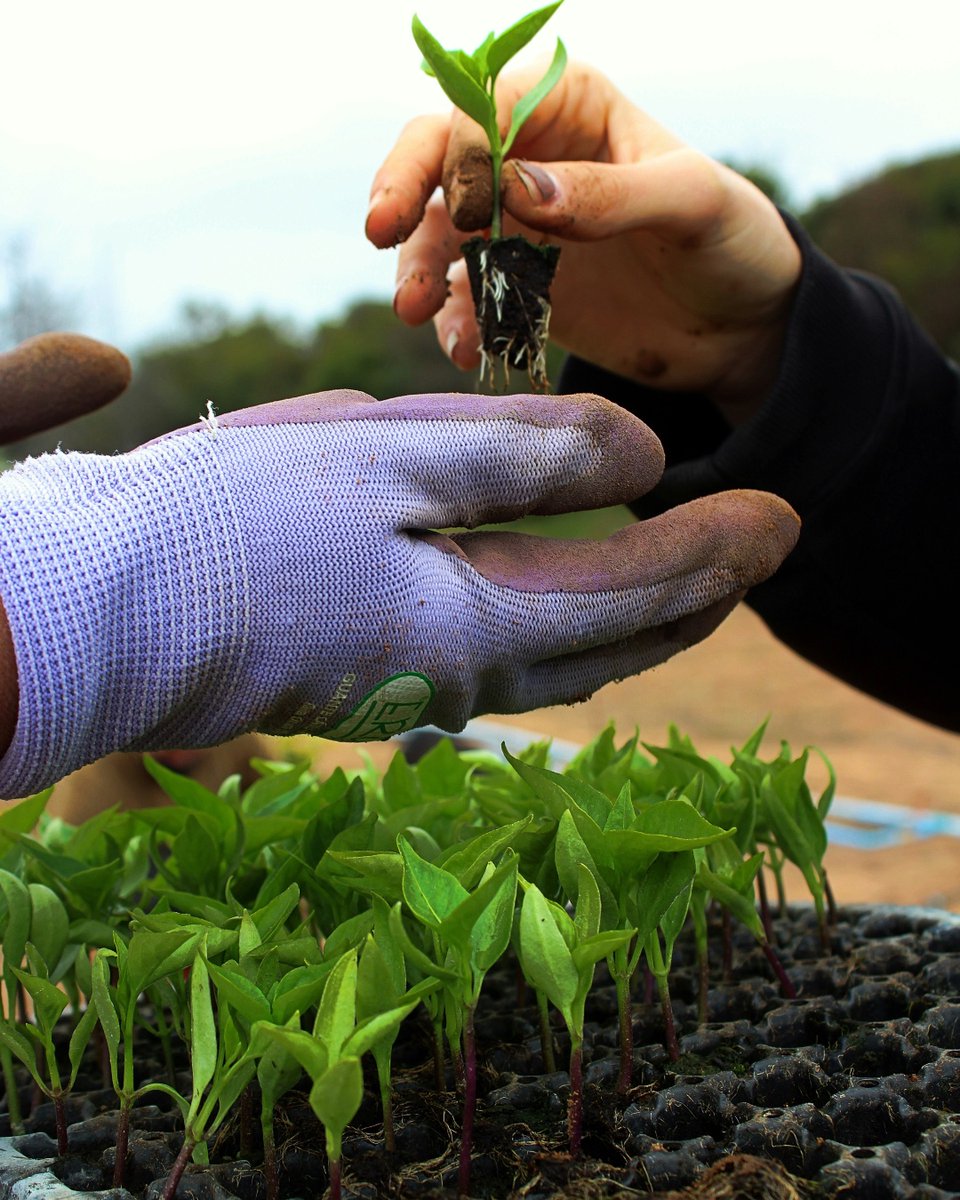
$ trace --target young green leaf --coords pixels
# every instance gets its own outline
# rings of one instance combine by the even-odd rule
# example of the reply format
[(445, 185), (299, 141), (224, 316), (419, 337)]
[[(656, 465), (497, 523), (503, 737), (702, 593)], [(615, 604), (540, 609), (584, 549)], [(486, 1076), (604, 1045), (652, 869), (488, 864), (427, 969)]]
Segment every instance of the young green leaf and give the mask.
[(519, 927), (519, 949), (524, 974), (532, 986), (545, 994), (553, 1005), (563, 1013), (569, 1013), (578, 989), (579, 978), (570, 949), (558, 926), (554, 911), (536, 885), (528, 885), (522, 902)]
[(557, 83), (562, 75), (567, 63), (567, 56), (564, 44), (558, 39), (554, 56), (546, 73), (534, 87), (517, 101), (513, 109), (510, 127), (503, 143), (503, 155), (508, 154), (520, 130), (532, 113)]
[(405, 838), (399, 838), (398, 845), (403, 862), (403, 878), (402, 887), (404, 899), (413, 914), (423, 923), (437, 929), (445, 918), (470, 894), (449, 872), (428, 862), (416, 853)]
[(490, 79), (493, 83), (506, 63), (528, 44), (540, 29), (559, 7), (563, 0), (555, 0), (555, 2), (526, 15), (500, 35), (494, 38), (491, 34), (481, 48), (485, 50), (485, 64)]
[(490, 139), (499, 142), (499, 132), (496, 126), (493, 102), (472, 74), (464, 68), (455, 53), (447, 52), (415, 14), (412, 21), (412, 32), (417, 45), (440, 85), (450, 100), (467, 115), (480, 124)]
[(208, 971), (202, 954), (198, 953), (193, 960), (190, 976), (190, 1054), (193, 1092), (195, 1097), (199, 1096), (213, 1077), (216, 1068), (218, 1049), (216, 1023), (213, 1010)]

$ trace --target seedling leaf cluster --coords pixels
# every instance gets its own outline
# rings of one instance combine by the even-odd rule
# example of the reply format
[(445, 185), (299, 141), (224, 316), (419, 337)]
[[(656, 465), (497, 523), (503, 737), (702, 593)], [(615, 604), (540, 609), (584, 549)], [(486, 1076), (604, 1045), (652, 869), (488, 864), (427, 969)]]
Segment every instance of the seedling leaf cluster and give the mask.
[[(106, 812), (77, 828), (43, 815), (47, 794), (0, 815), (0, 935), (3, 957), (0, 1051), (11, 1128), (22, 1126), (19, 1079), (25, 1072), (54, 1104), (60, 1153), (70, 1148), (64, 1105), (86, 1055), (97, 1045), (119, 1107), (114, 1185), (124, 1185), (129, 1130), (137, 1107), (149, 1096), (175, 1106), (183, 1123), (183, 1143), (162, 1195), (172, 1197), (189, 1160), (206, 1162), (211, 1141), (241, 1103), (259, 1111), (257, 1150), (271, 1200), (281, 1194), (274, 1123), (287, 1093), (303, 1087), (325, 1137), (331, 1196), (340, 1195), (343, 1135), (364, 1101), (365, 1075), (382, 1108), (385, 1150), (394, 1147), (392, 1049), (405, 1022), (422, 1022), (430, 1032), (435, 1087), (445, 1090), (449, 1066), (460, 1092), (459, 1192), (469, 1196), (472, 1141), (479, 1086), (476, 1020), (488, 974), (511, 962), (538, 1002), (545, 1070), (553, 1069), (554, 1010), (569, 1040), (569, 1152), (579, 1155), (583, 1128), (582, 1054), (584, 1025), (598, 969), (614, 981), (620, 1016), (620, 1090), (632, 1087), (631, 1028), (641, 972), (659, 994), (667, 1052), (679, 1053), (669, 992), (673, 949), (685, 926), (694, 932), (701, 970), (701, 1020), (707, 1019), (709, 937), (729, 943), (731, 921), (748, 926), (787, 995), (791, 986), (777, 960), (763, 874), (770, 874), (782, 906), (784, 862), (794, 862), (807, 882), (828, 941), (830, 902), (822, 858), (833, 779), (815, 800), (805, 779), (808, 751), (795, 758), (784, 743), (772, 760), (760, 757), (761, 728), (726, 763), (701, 755), (673, 729), (665, 746), (641, 746), (636, 735), (620, 745), (609, 727), (560, 772), (550, 769), (547, 742), (512, 753), (458, 752), (444, 739), (414, 766), (399, 753), (382, 775), (372, 768), (320, 778), (303, 762), (258, 762), (260, 778), (246, 790), (229, 778), (216, 794), (152, 763), (172, 802), (166, 808)], [(138, 1050), (146, 1038), (163, 1049), (166, 1073), (144, 1075)], [(172, 1067), (177, 1058), (189, 1062), (188, 1086)]]
[[(549, 68), (533, 87), (515, 101), (505, 133), (497, 107), (496, 86), (499, 75), (508, 62), (529, 43), (563, 2), (557, 0), (523, 17), (499, 36), (491, 32), (472, 53), (458, 49), (446, 49), (415, 15), (411, 30), (423, 57), (422, 68), (437, 81), (452, 103), (480, 126), (486, 136), (490, 165), (490, 238), (475, 237), (462, 246), (481, 335), (482, 357), (481, 377), (496, 383), (495, 363), (501, 363), (507, 383), (511, 366), (525, 368), (534, 387), (546, 390), (546, 349), (551, 311), (550, 290), (560, 251), (555, 245), (534, 245), (522, 237), (504, 238), (501, 193), (503, 165), (519, 133), (536, 108), (561, 79), (568, 58), (563, 42), (558, 38)], [(475, 229), (475, 222), (460, 227)]]

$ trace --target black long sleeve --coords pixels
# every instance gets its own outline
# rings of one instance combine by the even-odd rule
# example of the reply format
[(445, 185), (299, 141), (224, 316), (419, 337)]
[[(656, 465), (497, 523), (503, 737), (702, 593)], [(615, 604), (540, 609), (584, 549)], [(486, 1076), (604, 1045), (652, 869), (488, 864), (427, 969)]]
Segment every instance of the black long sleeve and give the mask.
[(639, 516), (647, 516), (693, 498), (729, 488), (756, 488), (779, 494), (794, 506), (804, 523), (797, 547), (773, 578), (750, 592), (747, 600), (777, 637), (804, 657), (865, 692), (935, 724), (960, 732), (960, 602), (955, 578), (960, 538), (960, 373), (912, 319), (892, 289), (872, 277), (840, 269), (811, 243), (798, 224), (785, 218), (803, 253), (804, 266), (794, 300), (777, 381), (759, 412), (748, 423), (732, 431), (705, 397), (658, 393), (572, 358), (564, 368), (561, 391), (596, 391), (636, 413), (657, 432), (664, 444), (668, 466), (657, 490), (633, 505)]

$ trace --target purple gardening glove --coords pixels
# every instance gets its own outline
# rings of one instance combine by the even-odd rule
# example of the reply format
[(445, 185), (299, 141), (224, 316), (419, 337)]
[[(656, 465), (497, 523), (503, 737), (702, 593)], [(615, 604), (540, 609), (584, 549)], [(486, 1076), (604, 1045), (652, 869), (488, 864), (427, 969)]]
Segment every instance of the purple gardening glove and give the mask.
[(765, 493), (733, 492), (705, 498), (596, 542), (571, 543), (496, 532), (446, 536), (434, 530), (621, 503), (652, 488), (663, 468), (661, 445), (639, 419), (595, 396), (409, 396), (378, 402), (358, 392), (340, 391), (293, 399), (204, 420), (120, 457), (61, 453), (29, 461), (0, 478), (0, 594), (6, 607), (18, 666), (20, 701), (16, 732), (0, 767), (0, 796), (26, 795), (109, 751), (210, 745), (250, 729), (283, 734), (306, 731), (341, 740), (379, 740), (428, 722), (453, 732), (478, 713), (509, 713), (585, 698), (608, 681), (641, 672), (706, 636), (752, 585), (770, 576), (795, 543), (799, 522), (787, 504)]

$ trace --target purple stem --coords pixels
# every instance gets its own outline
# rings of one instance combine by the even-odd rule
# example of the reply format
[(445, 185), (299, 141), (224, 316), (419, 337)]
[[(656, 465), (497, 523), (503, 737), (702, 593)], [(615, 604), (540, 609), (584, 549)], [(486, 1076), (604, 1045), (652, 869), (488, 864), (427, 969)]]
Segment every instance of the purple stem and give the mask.
[(571, 1045), (569, 1068), (570, 1090), (568, 1105), (568, 1129), (569, 1151), (572, 1158), (579, 1158), (582, 1144), (583, 1109), (582, 1066), (582, 1040)]
[(181, 1178), (189, 1162), (196, 1144), (192, 1138), (185, 1138), (183, 1145), (171, 1169), (162, 1193), (161, 1200), (173, 1200)]
[(775, 939), (772, 916), (769, 904), (768, 896), (762, 868), (756, 876), (760, 912), (763, 926), (768, 941), (773, 944)]
[(253, 1130), (253, 1099), (252, 1088), (249, 1083), (241, 1093), (239, 1109), (239, 1139), (238, 1156), (242, 1159), (249, 1160), (252, 1156)]
[(329, 1170), (329, 1192), (330, 1200), (341, 1200), (341, 1159), (329, 1160), (328, 1166)]
[(67, 1155), (68, 1150), (67, 1126), (63, 1094), (53, 1097), (58, 1150), (58, 1154), (62, 1157)]
[(262, 1124), (263, 1148), (263, 1169), (266, 1181), (267, 1196), (265, 1200), (278, 1200), (279, 1194), (279, 1181), (272, 1115), (269, 1120)]
[(827, 900), (828, 908), (828, 917), (830, 925), (835, 926), (838, 920), (838, 908), (836, 902), (835, 896), (827, 875), (825, 871), (823, 873), (823, 883)]
[(773, 947), (768, 943), (762, 943), (762, 949), (775, 976), (780, 984), (782, 994), (786, 997), (791, 999), (796, 998), (796, 990)]
[(130, 1106), (126, 1103), (121, 1103), (118, 1120), (116, 1138), (115, 1161), (112, 1187), (119, 1188), (124, 1186), (126, 1165), (128, 1149), (130, 1114)]
[(670, 1060), (675, 1063), (680, 1057), (680, 1053), (669, 986), (666, 976), (656, 979), (660, 998), (665, 1037), (665, 1044)]
[(468, 1005), (465, 1010), (462, 1036), (463, 1046), (464, 1096), (458, 1181), (458, 1196), (468, 1198), (470, 1186), (470, 1172), (477, 1086), (476, 1053), (474, 1035), (474, 1006)]
[(620, 1064), (617, 1086), (617, 1092), (624, 1096), (632, 1087), (633, 1048), (633, 1027), (629, 980), (626, 976), (616, 976), (616, 988), (619, 1022)]

